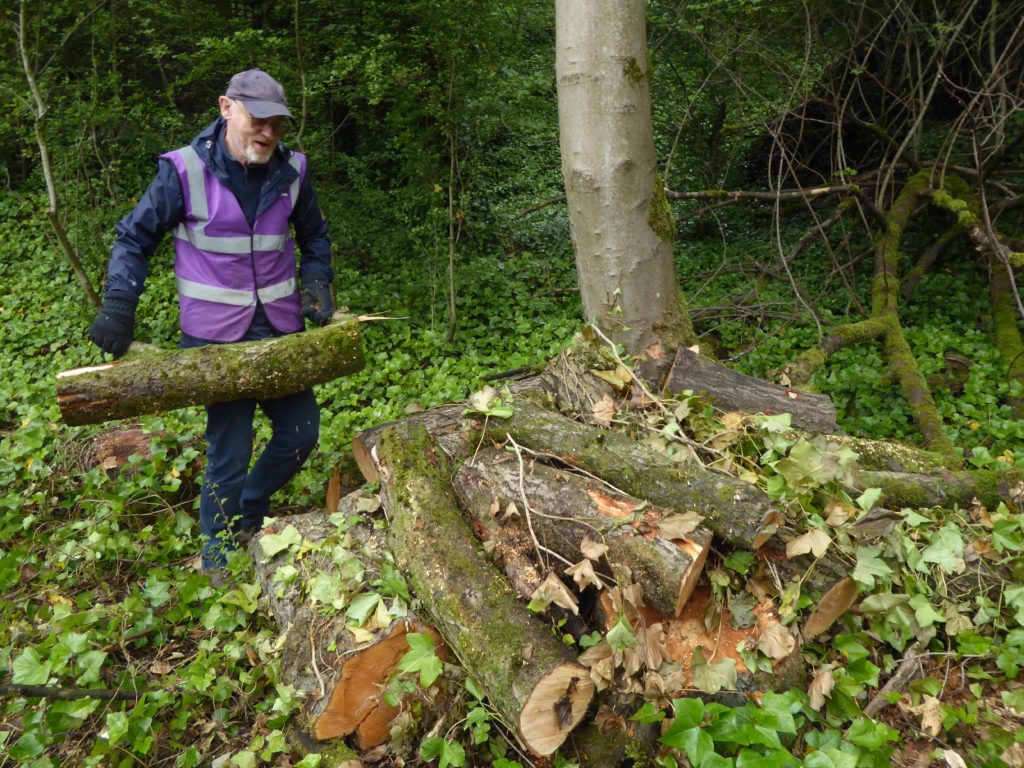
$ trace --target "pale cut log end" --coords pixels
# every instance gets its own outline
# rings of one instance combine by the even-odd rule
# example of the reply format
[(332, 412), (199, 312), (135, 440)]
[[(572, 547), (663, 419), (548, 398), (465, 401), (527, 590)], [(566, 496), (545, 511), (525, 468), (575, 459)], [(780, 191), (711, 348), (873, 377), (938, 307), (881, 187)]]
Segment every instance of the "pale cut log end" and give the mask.
[(373, 446), (366, 444), (360, 436), (356, 436), (353, 440), (352, 447), (352, 452), (358, 468), (365, 480), (369, 483), (374, 483), (380, 481), (380, 476), (373, 453)]
[(67, 370), (57, 373), (56, 378), (58, 380), (77, 376), (94, 372), (106, 370), (113, 367), (114, 363), (107, 363), (98, 365)]
[(674, 616), (679, 616), (690, 598), (702, 575), (707, 558), (711, 548), (711, 534), (694, 532), (695, 536), (673, 541), (692, 561), (690, 565), (681, 576), (679, 590), (674, 612)]
[(553, 754), (583, 718), (594, 694), (594, 686), (585, 667), (575, 662), (568, 662), (556, 666), (545, 675), (529, 694), (520, 714), (518, 726), (526, 746), (539, 757)]
[[(436, 630), (424, 624), (397, 621), (386, 638), (350, 656), (343, 664), (336, 684), (330, 694), (328, 705), (313, 726), (313, 736), (320, 741), (352, 735), (358, 728), (360, 748), (369, 748), (387, 741), (390, 723), (399, 712), (384, 701), (384, 689), (399, 660), (410, 649), (406, 636), (411, 632), (425, 632), (433, 638), (439, 657), (444, 658), (445, 648)], [(372, 744), (368, 743), (382, 734), (381, 740)], [(365, 734), (361, 726), (368, 720)]]

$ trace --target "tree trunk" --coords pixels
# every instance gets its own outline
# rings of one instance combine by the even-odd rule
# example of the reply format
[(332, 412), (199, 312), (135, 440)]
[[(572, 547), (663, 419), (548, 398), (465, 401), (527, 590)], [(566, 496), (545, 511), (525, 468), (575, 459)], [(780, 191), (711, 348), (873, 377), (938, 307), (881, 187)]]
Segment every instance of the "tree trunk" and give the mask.
[(785, 515), (757, 486), (731, 477), (701, 469), (693, 469), (676, 463), (621, 433), (589, 427), (535, 405), (522, 397), (513, 401), (514, 415), (507, 419), (490, 419), (486, 431), (498, 443), (509, 437), (532, 450), (549, 454), (568, 464), (593, 473), (622, 491), (680, 512), (693, 511), (704, 517), (703, 523), (723, 544), (742, 549), (756, 549), (768, 540)]
[(631, 353), (640, 353), (659, 342), (672, 348), (694, 334), (679, 294), (673, 259), (674, 223), (658, 173), (651, 117), (650, 79), (643, 0), (599, 4), (588, 0), (557, 0), (556, 5), (556, 72), (562, 166), (582, 301), (587, 322), (597, 322)]
[[(502, 453), (491, 450), (480, 454), (472, 464), (463, 464), (453, 478), (456, 492), (464, 506), (485, 530), (494, 528), (495, 516), (491, 509), (495, 500), (503, 513), (511, 502), (524, 519), (515, 524), (531, 529), (541, 547), (554, 553), (562, 559), (556, 566), (559, 571), (584, 559), (581, 546), (586, 537), (607, 544), (607, 562), (628, 566), (636, 582), (642, 586), (646, 603), (667, 615), (677, 615), (688, 599), (701, 575), (710, 548), (711, 534), (699, 525), (687, 534), (674, 537), (660, 535), (658, 525), (671, 511), (612, 491), (599, 481), (536, 464), (521, 472), (517, 462), (501, 461)], [(527, 538), (528, 552), (519, 554), (526, 560), (533, 552), (533, 543)], [(541, 560), (552, 560), (546, 552), (539, 552)]]
[[(326, 512), (318, 512), (278, 519), (262, 533), (276, 533), (291, 525), (300, 532), (306, 553), (300, 560), (287, 551), (268, 558), (260, 543), (261, 535), (254, 538), (249, 548), (255, 562), (257, 578), (269, 599), (272, 613), (285, 635), (281, 666), (281, 681), (306, 694), (298, 726), (319, 741), (353, 735), (360, 751), (387, 742), (391, 723), (400, 711), (384, 701), (384, 691), (399, 659), (410, 650), (406, 635), (417, 632), (432, 636), (441, 659), (447, 654), (437, 632), (414, 615), (378, 624), (374, 615), (364, 627), (371, 639), (359, 640), (346, 626), (348, 619), (344, 609), (325, 619), (322, 605), (308, 596), (310, 583), (320, 574), (338, 574), (341, 584), (355, 592), (380, 576), (380, 563), (385, 562), (384, 534), (368, 527), (355, 527), (342, 532)], [(354, 516), (357, 512), (354, 495), (342, 500), (342, 510)], [(296, 576), (288, 577), (283, 568), (297, 568)]]
[(232, 344), (217, 344), (199, 348), (179, 350), (162, 350), (99, 365), (65, 371), (57, 375), (57, 397), (62, 416), (68, 424), (78, 425), (165, 411), (192, 405), (231, 401), (246, 398), (274, 398), (300, 391), (310, 386), (361, 370), (365, 362), (357, 319), (337, 312), (331, 323), (325, 327), (260, 341)]
[(594, 691), (586, 669), (575, 660), (568, 648), (521, 604), (516, 594), (482, 552), (453, 497), (446, 468), (421, 425), (388, 430), (377, 443), (376, 460), (390, 521), (389, 544), (398, 564), (424, 609), (467, 671), (482, 684), (494, 709), (512, 726), (525, 747), (541, 757), (554, 753), (584, 716)]
[(830, 434), (837, 431), (836, 410), (830, 399), (824, 395), (807, 393), (744, 375), (686, 348), (679, 348), (667, 382), (668, 389), (675, 394), (688, 390), (708, 393), (713, 403), (722, 410), (769, 414), (790, 413), (792, 426), (805, 431)]

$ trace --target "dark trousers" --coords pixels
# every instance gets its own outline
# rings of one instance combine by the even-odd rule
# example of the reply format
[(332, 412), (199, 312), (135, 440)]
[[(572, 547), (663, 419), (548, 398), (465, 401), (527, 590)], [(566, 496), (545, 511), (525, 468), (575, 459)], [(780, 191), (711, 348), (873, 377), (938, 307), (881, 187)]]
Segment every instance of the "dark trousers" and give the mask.
[[(207, 406), (207, 466), (200, 497), (200, 528), (203, 539), (202, 562), (204, 568), (224, 566), (226, 552), (235, 548), (238, 533), (258, 529), (270, 508), (270, 497), (295, 475), (313, 450), (319, 436), (319, 408), (312, 390), (308, 390), (280, 398), (258, 401), (250, 399)], [(254, 427), (253, 422), (257, 405), (271, 419), (272, 437), (250, 470), (249, 466), (253, 451)]]
[[(202, 565), (204, 569), (224, 566), (227, 553), (236, 547), (240, 532), (259, 528), (270, 507), (270, 497), (297, 473), (316, 445), (319, 435), (319, 407), (311, 388), (301, 392), (279, 398), (260, 400), (250, 399), (207, 405), (207, 466), (201, 491), (199, 514), (202, 539)], [(254, 419), (257, 405), (268, 416), (273, 435), (250, 470), (254, 446)], [(240, 341), (253, 341), (280, 335), (269, 322), (262, 307), (258, 307), (252, 325)], [(216, 343), (183, 334), (180, 347), (191, 348)]]

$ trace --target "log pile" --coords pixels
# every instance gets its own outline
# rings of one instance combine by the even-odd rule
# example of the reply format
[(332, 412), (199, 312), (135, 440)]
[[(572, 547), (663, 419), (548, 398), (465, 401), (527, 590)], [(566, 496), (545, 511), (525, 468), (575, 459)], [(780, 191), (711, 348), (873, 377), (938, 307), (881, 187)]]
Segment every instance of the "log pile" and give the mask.
[[(549, 406), (570, 399), (558, 377), (546, 376), (521, 386), (492, 413), (478, 403), (448, 405), (366, 430), (352, 443), (356, 462), (366, 480), (378, 484), (381, 526), (339, 532), (327, 514), (302, 522), (303, 551), (341, 539), (369, 556), (362, 581), (378, 578), (373, 563), (393, 562), (404, 578), (415, 614), (377, 623), (354, 638), (343, 614), (323, 621), (304, 587), (285, 586), (276, 559), (254, 550), (263, 587), (286, 634), (282, 678), (307, 694), (302, 725), (316, 740), (343, 737), (360, 750), (398, 738), (397, 717), (408, 705), (388, 703), (384, 694), (414, 632), (431, 636), (440, 656), (460, 665), (484, 692), (489, 707), (523, 755), (543, 760), (559, 749), (571, 751), (582, 766), (619, 765), (627, 755), (657, 752), (657, 731), (628, 720), (643, 701), (666, 704), (682, 695), (710, 695), (721, 700), (808, 685), (801, 643), (824, 636), (858, 599), (858, 586), (850, 577), (851, 564), (832, 554), (789, 554), (786, 542), (794, 539), (781, 508), (756, 486), (694, 463), (682, 464), (622, 433), (561, 415)], [(850, 527), (857, 538), (883, 536), (892, 526), (892, 513), (878, 507)], [(828, 428), (828, 406), (802, 395), (772, 402), (812, 404), (801, 419)], [(572, 406), (583, 412), (610, 391), (595, 379), (577, 390)], [(721, 566), (726, 553), (747, 550), (753, 562), (743, 578)], [(337, 566), (308, 554), (302, 563), (306, 578)], [(874, 451), (868, 467), (895, 467), (892, 455)], [(814, 606), (801, 621), (791, 621), (797, 596)], [(919, 471), (928, 467), (924, 454), (898, 462)], [(347, 496), (340, 508), (367, 519)]]
[[(393, 558), (409, 588), (417, 613), (396, 626), (380, 624), (372, 637), (354, 645), (345, 638), (344, 618), (316, 623), (314, 610), (276, 585), (274, 560), (257, 554), (263, 584), (287, 633), (283, 677), (310, 695), (304, 715), (306, 728), (319, 740), (341, 734), (360, 749), (386, 738), (388, 719), (400, 710), (383, 706), (379, 698), (400, 657), (409, 650), (408, 631), (429, 632), (482, 688), (492, 709), (525, 754), (545, 758), (560, 748), (573, 750), (583, 765), (614, 765), (628, 752), (656, 750), (656, 733), (627, 722), (638, 700), (667, 701), (702, 689), (707, 669), (729, 669), (732, 677), (719, 694), (779, 690), (807, 684), (798, 639), (781, 621), (774, 602), (780, 585), (761, 585), (745, 619), (732, 616), (704, 572), (714, 548), (754, 550), (763, 570), (789, 577), (773, 538), (783, 521), (782, 510), (755, 486), (727, 475), (678, 464), (621, 433), (584, 424), (547, 409), (535, 397), (544, 385), (533, 381), (522, 396), (505, 396), (512, 413), (501, 418), (468, 413), (464, 404), (449, 405), (367, 430), (353, 440), (356, 463), (368, 481), (378, 483), (387, 535), (376, 534), (363, 547)], [(624, 629), (631, 639), (623, 645), (601, 640), (581, 654), (580, 640)], [(322, 531), (303, 530), (303, 540), (322, 541), (339, 534), (321, 518)], [(822, 595), (842, 579), (818, 563)], [(348, 691), (357, 676), (371, 681)], [(746, 666), (760, 654), (758, 668)], [(330, 655), (313, 651), (331, 646)], [(602, 727), (593, 727), (598, 710)]]

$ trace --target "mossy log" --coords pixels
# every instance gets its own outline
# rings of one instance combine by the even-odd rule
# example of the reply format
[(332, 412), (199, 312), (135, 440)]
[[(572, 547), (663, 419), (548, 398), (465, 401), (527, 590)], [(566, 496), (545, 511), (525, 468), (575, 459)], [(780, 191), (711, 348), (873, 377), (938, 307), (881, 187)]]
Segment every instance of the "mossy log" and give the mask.
[(875, 487), (882, 490), (882, 503), (890, 508), (967, 507), (976, 499), (990, 509), (994, 509), (1000, 502), (1005, 501), (1019, 505), (1024, 497), (1024, 473), (1015, 469), (1002, 470), (948, 471), (931, 474), (918, 474), (878, 471), (858, 473), (857, 482), (859, 488), (863, 489)]
[[(565, 570), (565, 561), (574, 564), (584, 559), (581, 548), (585, 538), (607, 544), (606, 561), (628, 566), (636, 582), (642, 586), (645, 601), (663, 613), (675, 616), (682, 609), (699, 579), (710, 548), (711, 533), (700, 526), (676, 539), (660, 536), (658, 524), (673, 511), (613, 491), (600, 481), (534, 463), (522, 472), (514, 457), (493, 450), (481, 451), (472, 463), (463, 464), (452, 478), (456, 494), (483, 531), (494, 532), (497, 523), (493, 509), (496, 503), (503, 514), (514, 503), (519, 515), (514, 524), (532, 529), (540, 546), (563, 558), (557, 570)], [(526, 546), (527, 552), (517, 552), (517, 561), (535, 555), (533, 541), (520, 535), (515, 549)], [(551, 559), (545, 551), (538, 557)]]
[[(389, 737), (391, 724), (400, 711), (384, 701), (384, 691), (399, 659), (409, 650), (407, 635), (416, 632), (431, 635), (442, 659), (447, 653), (436, 630), (412, 614), (379, 626), (372, 617), (365, 630), (371, 639), (361, 640), (346, 626), (347, 614), (322, 615), (321, 606), (307, 596), (309, 583), (321, 573), (337, 574), (342, 587), (356, 592), (380, 575), (380, 565), (386, 558), (383, 533), (361, 526), (342, 531), (330, 521), (327, 513), (319, 512), (278, 519), (249, 544), (259, 582), (269, 599), (272, 613), (285, 636), (282, 652), (281, 681), (306, 694), (297, 727), (319, 741), (350, 736), (361, 751), (385, 743)], [(288, 525), (300, 532), (306, 552), (300, 561), (287, 551), (268, 559), (260, 543), (262, 535), (282, 531)], [(356, 514), (352, 496), (341, 501), (341, 510)], [(285, 567), (297, 569), (294, 575), (284, 580)]]
[(719, 540), (735, 548), (756, 549), (765, 543), (783, 520), (782, 510), (754, 485), (728, 476), (698, 468), (682, 466), (622, 433), (587, 426), (533, 404), (524, 398), (514, 398), (513, 415), (506, 419), (489, 419), (487, 426), (488, 435), (498, 443), (510, 436), (518, 443), (534, 451), (550, 455), (566, 463), (596, 475), (624, 492), (678, 512), (694, 511), (704, 518), (704, 524)]
[(465, 403), (455, 403), (408, 415), (396, 422), (389, 422), (369, 428), (353, 438), (352, 450), (357, 466), (368, 483), (379, 481), (375, 458), (375, 449), (383, 433), (397, 425), (404, 431), (416, 425), (422, 426), (430, 435), (434, 445), (444, 453), (450, 462), (456, 463), (467, 456), (479, 442), (480, 434), (479, 425), (463, 416), (466, 407)]
[(481, 683), (492, 705), (529, 751), (542, 756), (553, 754), (582, 719), (595, 692), (586, 669), (575, 660), (568, 648), (523, 606), (514, 591), (483, 552), (456, 503), (445, 463), (421, 425), (405, 430), (397, 427), (384, 433), (376, 446), (377, 469), (382, 481), (382, 493), (391, 522), (388, 541), (398, 565), (425, 611), (467, 671)]
[(359, 371), (364, 367), (364, 356), (357, 318), (337, 312), (331, 323), (325, 327), (266, 340), (233, 344), (216, 344), (194, 349), (162, 350), (99, 365), (65, 371), (57, 375), (57, 397), (62, 416), (68, 424), (79, 425), (166, 411), (188, 406), (231, 401), (246, 398), (272, 398), (294, 393), (311, 386)]
[(824, 395), (805, 392), (745, 375), (687, 348), (679, 348), (677, 352), (666, 382), (667, 389), (676, 394), (690, 389), (696, 393), (707, 393), (716, 407), (722, 410), (769, 414), (790, 413), (793, 427), (809, 432), (830, 434), (837, 431), (836, 410), (830, 398)]

